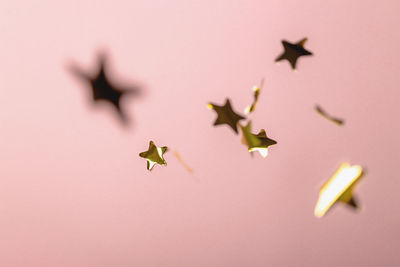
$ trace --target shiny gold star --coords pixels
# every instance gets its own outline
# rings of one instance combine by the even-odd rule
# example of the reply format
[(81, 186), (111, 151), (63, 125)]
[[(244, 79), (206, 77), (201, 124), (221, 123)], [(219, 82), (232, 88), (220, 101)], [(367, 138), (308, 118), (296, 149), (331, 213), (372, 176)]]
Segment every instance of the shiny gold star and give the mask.
[(152, 170), (152, 169), (156, 163), (157, 163), (161, 165), (165, 165), (167, 164), (164, 158), (163, 157), (164, 153), (166, 152), (168, 148), (164, 146), (165, 147), (157, 147), (154, 143), (153, 141), (150, 141), (148, 150), (143, 152), (139, 154), (139, 156), (146, 159), (147, 161), (147, 168), (148, 170)]
[(226, 102), (224, 106), (219, 106), (209, 102), (208, 107), (211, 109), (215, 110), (218, 116), (215, 122), (214, 121), (214, 126), (218, 125), (225, 124), (229, 125), (237, 134), (238, 132), (237, 125), (240, 120), (245, 119), (245, 118), (238, 114), (234, 112), (230, 103), (230, 99), (226, 99)]
[(296, 69), (296, 67), (297, 61), (300, 56), (308, 56), (313, 54), (304, 48), (304, 45), (307, 40), (307, 38), (305, 38), (300, 41), (294, 44), (292, 44), (286, 41), (287, 40), (282, 40), (282, 43), (285, 51), (274, 61), (277, 62), (283, 60), (287, 60), (291, 63), (292, 69)]
[(276, 140), (269, 139), (266, 134), (264, 129), (263, 129), (256, 135), (252, 133), (251, 132), (251, 122), (250, 120), (246, 126), (239, 125), (243, 133), (242, 142), (243, 143), (248, 146), (248, 151), (251, 152), (258, 151), (261, 155), (262, 157), (266, 158), (268, 154), (268, 148), (269, 146), (277, 144)]
[(318, 201), (317, 202), (314, 213), (316, 217), (320, 217), (324, 216), (327, 211), (338, 201), (342, 202), (349, 205), (354, 208), (357, 208), (357, 205), (354, 199), (353, 194), (354, 185), (357, 183), (362, 176), (363, 172), (362, 167), (357, 165), (352, 166), (347, 163), (343, 163), (338, 169), (329, 181), (321, 188)]

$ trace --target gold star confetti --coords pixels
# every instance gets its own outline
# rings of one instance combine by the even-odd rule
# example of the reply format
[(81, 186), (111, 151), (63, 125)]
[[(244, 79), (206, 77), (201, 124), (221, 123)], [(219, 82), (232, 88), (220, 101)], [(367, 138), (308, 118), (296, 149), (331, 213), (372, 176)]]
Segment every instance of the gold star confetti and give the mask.
[(261, 86), (255, 86), (253, 87), (254, 95), (254, 100), (252, 104), (250, 106), (246, 107), (245, 112), (247, 114), (251, 113), (251, 112), (255, 111), (261, 89), (263, 87), (264, 79), (262, 79), (260, 85)]
[(300, 56), (305, 56), (312, 55), (312, 53), (308, 51), (304, 48), (304, 45), (307, 40), (307, 38), (305, 38), (300, 41), (294, 44), (292, 44), (286, 41), (287, 40), (282, 40), (282, 43), (284, 47), (284, 52), (274, 61), (277, 62), (285, 59), (289, 61), (292, 67), (292, 69), (296, 69), (296, 67), (297, 61)]
[(148, 150), (143, 152), (139, 154), (139, 156), (146, 159), (147, 161), (147, 168), (148, 170), (152, 170), (152, 169), (156, 163), (157, 163), (161, 165), (165, 165), (167, 164), (164, 158), (163, 157), (164, 153), (166, 152), (168, 148), (164, 146), (165, 147), (157, 147), (154, 143), (153, 141), (150, 141)]
[(215, 122), (214, 121), (214, 126), (218, 125), (225, 124), (229, 125), (237, 134), (238, 132), (237, 125), (240, 120), (245, 119), (245, 118), (238, 114), (234, 112), (230, 103), (230, 99), (226, 99), (226, 102), (224, 106), (219, 106), (215, 104), (211, 103), (208, 104), (208, 108), (211, 109), (215, 110), (218, 116)]
[(343, 125), (344, 124), (344, 120), (342, 119), (337, 118), (332, 116), (327, 113), (318, 105), (317, 106), (316, 104), (315, 109), (320, 115), (329, 120), (339, 125)]
[(353, 193), (354, 185), (358, 182), (361, 177), (363, 173), (362, 167), (357, 165), (352, 166), (347, 163), (343, 163), (338, 169), (329, 181), (321, 188), (318, 201), (317, 202), (314, 213), (316, 217), (320, 217), (324, 216), (327, 211), (338, 201), (343, 202), (353, 207), (353, 208), (357, 208), (357, 205), (353, 197)]
[(263, 129), (256, 135), (252, 133), (251, 132), (251, 121), (249, 121), (247, 125), (243, 127), (242, 125), (239, 125), (243, 133), (242, 142), (243, 143), (248, 146), (248, 151), (251, 152), (258, 151), (261, 155), (262, 157), (266, 158), (268, 154), (268, 148), (269, 146), (277, 144), (276, 140), (269, 139), (266, 134), (264, 129)]

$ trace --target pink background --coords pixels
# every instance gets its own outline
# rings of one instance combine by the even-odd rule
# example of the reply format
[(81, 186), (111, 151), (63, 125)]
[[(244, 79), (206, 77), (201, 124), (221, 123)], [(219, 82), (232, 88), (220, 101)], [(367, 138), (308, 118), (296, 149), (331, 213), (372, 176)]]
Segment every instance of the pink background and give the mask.
[[(399, 137), (400, 26), (399, 0), (329, 1), (270, 0), (136, 1), (52, 1), (13, 1), (1, 0), (0, 9), (0, 266), (68, 267), (96, 266), (400, 266)], [(139, 99), (125, 99), (128, 112), (135, 122), (130, 128), (121, 126), (110, 105), (91, 105), (89, 89), (67, 72), (68, 63), (76, 62), (86, 69), (96, 67), (97, 53), (103, 49), (110, 55), (110, 70), (117, 81), (143, 84), (146, 93)], [(234, 109), (241, 111), (252, 101), (251, 88), (265, 76), (265, 86), (256, 112), (252, 116), (254, 129), (266, 128), (268, 136), (278, 141), (267, 159), (256, 156), (251, 158), (237, 136), (226, 126), (212, 127), (216, 115), (205, 107), (208, 101), (221, 104), (230, 96)], [(358, 213), (339, 204), (322, 219), (314, 218), (313, 211), (320, 187), (343, 161), (364, 166), (368, 172), (356, 192), (362, 208)], [(189, 175), (170, 151), (165, 155), (168, 167), (156, 166), (152, 172), (147, 172), (145, 162), (137, 153), (146, 150), (150, 139), (179, 152), (196, 173)], [(274, 60), (282, 51), (281, 38), (294, 42), (309, 37), (306, 47), (316, 56), (299, 58), (298, 72), (293, 72), (286, 61), (275, 65)], [(339, 127), (318, 115), (312, 108), (317, 102), (329, 112), (346, 119), (345, 127)]]

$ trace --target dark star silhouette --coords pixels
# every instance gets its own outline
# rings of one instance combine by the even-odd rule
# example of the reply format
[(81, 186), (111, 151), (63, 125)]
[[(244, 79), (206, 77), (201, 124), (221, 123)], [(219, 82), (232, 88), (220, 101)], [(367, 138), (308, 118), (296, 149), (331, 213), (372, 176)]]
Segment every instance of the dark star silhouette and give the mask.
[(312, 53), (304, 48), (304, 45), (307, 40), (307, 38), (305, 38), (300, 41), (294, 44), (292, 44), (286, 41), (287, 40), (282, 40), (282, 43), (285, 51), (274, 61), (277, 62), (285, 59), (289, 61), (292, 67), (292, 69), (296, 69), (296, 67), (297, 61), (300, 56), (307, 56), (312, 55)]
[(124, 111), (121, 106), (121, 100), (124, 95), (129, 94), (133, 94), (137, 95), (140, 93), (139, 88), (135, 87), (131, 88), (123, 88), (118, 86), (111, 82), (109, 76), (106, 72), (106, 57), (103, 53), (99, 57), (99, 65), (97, 74), (93, 75), (89, 75), (84, 71), (75, 66), (71, 67), (72, 72), (78, 77), (89, 83), (92, 91), (93, 101), (106, 101), (114, 106), (120, 118), (123, 123), (127, 123), (128, 119)]
[(231, 106), (230, 101), (229, 99), (226, 99), (226, 102), (224, 106), (219, 106), (209, 102), (208, 107), (211, 109), (215, 110), (218, 116), (215, 122), (214, 123), (215, 127), (217, 125), (225, 124), (229, 125), (238, 135), (237, 123), (241, 120), (245, 118), (238, 114), (234, 112)]

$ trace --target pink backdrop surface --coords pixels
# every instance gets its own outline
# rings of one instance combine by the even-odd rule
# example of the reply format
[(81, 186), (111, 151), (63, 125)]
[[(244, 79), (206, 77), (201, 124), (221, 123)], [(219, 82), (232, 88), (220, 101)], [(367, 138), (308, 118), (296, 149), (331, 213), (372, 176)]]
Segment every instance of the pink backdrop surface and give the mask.
[[(64, 267), (201, 266), (400, 266), (400, 226), (399, 137), (400, 26), (399, 0), (331, 1), (266, 0), (174, 1), (81, 1), (11, 1), (1, 0), (0, 9), (0, 266)], [(141, 84), (145, 92), (139, 99), (127, 98), (124, 104), (134, 121), (131, 127), (122, 127), (109, 104), (91, 104), (89, 89), (66, 70), (72, 61), (87, 69), (95, 68), (99, 51), (106, 51), (110, 57), (110, 71), (116, 81)], [(265, 86), (256, 112), (251, 116), (255, 130), (265, 128), (269, 136), (279, 142), (270, 151), (268, 158), (250, 157), (240, 140), (227, 126), (211, 127), (216, 115), (205, 107), (207, 102), (222, 104), (229, 96), (235, 109), (241, 111), (252, 101), (251, 88), (265, 76)], [(313, 211), (320, 187), (343, 161), (364, 166), (368, 172), (356, 191), (362, 209), (357, 213), (339, 204), (322, 219), (314, 218)], [(147, 172), (145, 162), (137, 153), (146, 150), (150, 139), (177, 151), (194, 170), (193, 176), (186, 172), (171, 152), (166, 153), (167, 167), (156, 166), (152, 172)], [(306, 47), (316, 55), (299, 59), (297, 72), (293, 72), (286, 61), (275, 65), (274, 60), (282, 51), (281, 40), (297, 41), (304, 37), (309, 37)], [(318, 115), (313, 108), (318, 103), (329, 112), (346, 120), (345, 127), (339, 127)]]

